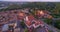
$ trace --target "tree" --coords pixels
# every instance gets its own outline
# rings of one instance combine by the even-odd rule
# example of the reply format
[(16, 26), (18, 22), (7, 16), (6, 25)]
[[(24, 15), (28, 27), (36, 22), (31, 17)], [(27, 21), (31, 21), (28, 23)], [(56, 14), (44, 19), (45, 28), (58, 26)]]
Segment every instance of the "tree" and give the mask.
[(20, 24), (21, 24), (22, 28), (25, 28), (26, 26), (23, 20)]
[(9, 10), (13, 9), (11, 10), (18, 9), (22, 6), (20, 6), (15, 4), (13, 5), (8, 6), (7, 10), (8, 9)]
[(56, 26), (59, 30), (60, 28), (60, 20), (57, 20), (55, 24), (55, 28)]
[(21, 5), (13, 4), (14, 5), (10, 5), (6, 8), (0, 9), (0, 11), (7, 11), (11, 10), (20, 9), (22, 8)]
[(25, 27), (24, 32), (28, 32), (28, 29), (26, 28)]
[(51, 2), (47, 3), (46, 4), (46, 10), (49, 10), (50, 11), (56, 8), (56, 5), (53, 3), (49, 3)]
[(52, 24), (52, 19), (45, 19), (44, 22), (48, 24)]

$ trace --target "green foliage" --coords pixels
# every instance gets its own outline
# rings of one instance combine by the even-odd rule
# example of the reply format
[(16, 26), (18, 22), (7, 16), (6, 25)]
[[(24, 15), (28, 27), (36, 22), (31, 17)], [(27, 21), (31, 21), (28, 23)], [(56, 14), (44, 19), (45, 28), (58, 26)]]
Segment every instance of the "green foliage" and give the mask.
[(46, 6), (41, 3), (37, 2), (33, 2), (31, 3), (23, 4), (22, 7), (25, 8), (35, 8), (44, 9), (45, 7)]
[(4, 9), (0, 9), (0, 12), (5, 11), (6, 11), (6, 8), (2, 8)]
[(7, 8), (8, 10), (13, 9), (19, 9), (21, 7), (18, 5), (12, 5)]
[(56, 20), (55, 27), (58, 27), (56, 28), (60, 29), (60, 20)]
[(45, 19), (44, 22), (48, 24), (52, 24), (52, 19)]
[(60, 14), (50, 14), (55, 18), (59, 18), (60, 16)]
[[(20, 5), (15, 4), (8, 6), (9, 7), (4, 10), (8, 10), (13, 9), (25, 8), (35, 8), (44, 9), (48, 8), (47, 7), (45, 2), (40, 3), (42, 2), (31, 2), (33, 3), (29, 3)], [(50, 6), (49, 9), (51, 8)]]
[(24, 32), (28, 32), (28, 29), (26, 28), (25, 27)]
[(6, 11), (18, 9), (21, 9), (21, 6), (19, 5), (13, 4), (15, 5), (11, 5), (6, 8), (0, 9), (0, 11)]
[(23, 20), (20, 24), (21, 24), (22, 28), (25, 28), (26, 26)]

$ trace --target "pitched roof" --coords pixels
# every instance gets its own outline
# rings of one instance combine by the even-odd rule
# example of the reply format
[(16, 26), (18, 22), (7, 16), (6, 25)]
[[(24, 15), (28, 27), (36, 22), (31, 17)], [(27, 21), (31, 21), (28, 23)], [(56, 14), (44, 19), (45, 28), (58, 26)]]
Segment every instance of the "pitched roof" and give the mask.
[(28, 18), (30, 21), (34, 19), (36, 19), (31, 15), (29, 15)]

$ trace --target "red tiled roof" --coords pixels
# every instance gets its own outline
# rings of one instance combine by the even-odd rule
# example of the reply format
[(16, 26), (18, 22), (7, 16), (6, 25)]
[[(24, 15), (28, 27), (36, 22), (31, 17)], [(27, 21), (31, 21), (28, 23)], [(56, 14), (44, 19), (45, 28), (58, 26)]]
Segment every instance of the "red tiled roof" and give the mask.
[(19, 19), (24, 19), (24, 13), (19, 13), (18, 18)]
[(39, 21), (38, 20), (34, 21), (35, 23), (33, 24), (38, 25), (39, 25)]
[(26, 23), (29, 27), (31, 24), (31, 22), (30, 21), (26, 21)]
[(35, 18), (31, 15), (29, 15), (28, 18), (29, 20), (33, 20)]
[(19, 13), (19, 16), (24, 16), (24, 13)]

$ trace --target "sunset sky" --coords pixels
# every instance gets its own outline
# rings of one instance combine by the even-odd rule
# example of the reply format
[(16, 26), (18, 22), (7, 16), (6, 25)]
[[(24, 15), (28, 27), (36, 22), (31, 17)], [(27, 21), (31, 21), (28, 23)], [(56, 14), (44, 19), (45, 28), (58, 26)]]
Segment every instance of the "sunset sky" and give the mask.
[(27, 1), (31, 2), (35, 1), (44, 2), (60, 2), (60, 0), (0, 0), (1, 1), (19, 1), (19, 2), (23, 1)]

